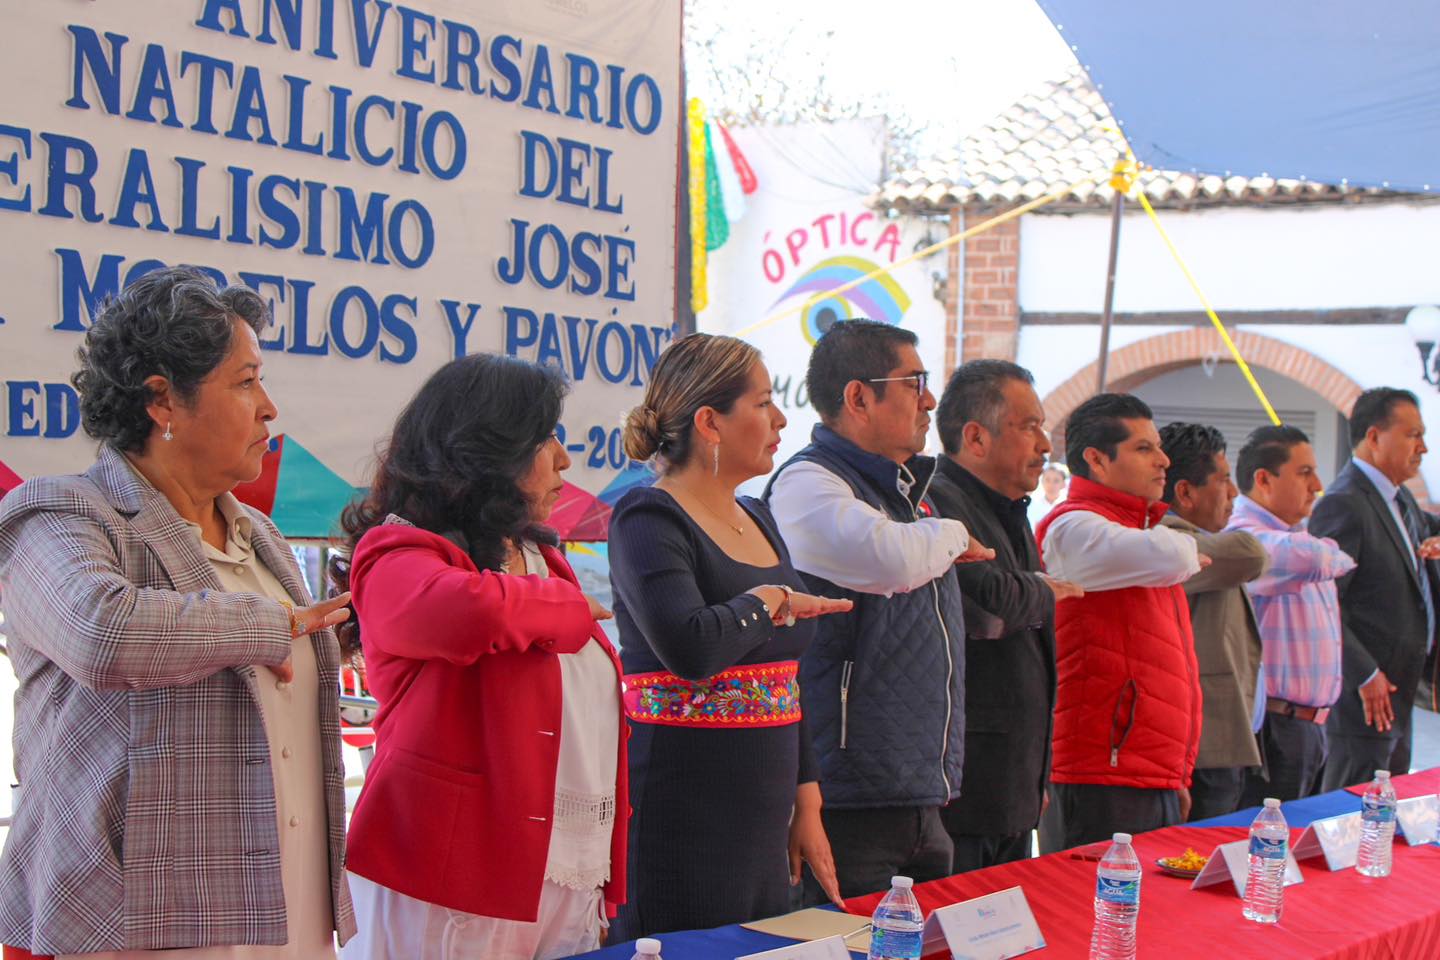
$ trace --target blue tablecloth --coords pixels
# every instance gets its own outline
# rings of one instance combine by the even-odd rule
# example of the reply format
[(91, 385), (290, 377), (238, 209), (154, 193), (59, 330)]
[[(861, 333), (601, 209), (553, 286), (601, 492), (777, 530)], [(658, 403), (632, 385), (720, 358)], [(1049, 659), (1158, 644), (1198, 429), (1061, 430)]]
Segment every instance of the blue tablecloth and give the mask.
[[(1282, 808), (1288, 825), (1293, 828), (1303, 828), (1315, 820), (1360, 811), (1361, 797), (1342, 789), (1300, 800), (1283, 803)], [(1240, 826), (1248, 828), (1260, 810), (1258, 806), (1223, 816), (1192, 822), (1187, 826), (1200, 827)]]
[[(792, 940), (761, 934), (735, 924), (714, 929), (663, 934), (658, 937), (662, 944), (662, 953), (666, 960), (733, 960), (737, 957), (794, 944)], [(1360, 807), (1360, 797), (1342, 790), (1283, 804), (1282, 809), (1290, 827), (1303, 827), (1315, 820), (1357, 811)], [(1234, 813), (1188, 824), (1197, 827), (1248, 827), (1258, 812), (1258, 806)], [(585, 960), (630, 960), (634, 951), (633, 945), (627, 942), (582, 955)]]

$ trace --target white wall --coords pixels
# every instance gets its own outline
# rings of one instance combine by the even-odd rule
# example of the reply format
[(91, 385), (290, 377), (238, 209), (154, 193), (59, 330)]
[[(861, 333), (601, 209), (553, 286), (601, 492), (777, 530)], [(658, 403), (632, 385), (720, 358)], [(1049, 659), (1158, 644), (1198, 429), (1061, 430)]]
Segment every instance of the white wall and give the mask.
[[(1231, 208), (1192, 212), (1160, 211), (1159, 218), (1223, 321), (1227, 311), (1329, 309), (1440, 303), (1440, 205), (1401, 202), (1350, 206)], [(1109, 226), (1107, 213), (1030, 216), (1022, 218), (1019, 293), (1022, 312), (1099, 312), (1102, 308)], [(1440, 426), (1440, 394), (1422, 379), (1418, 354), (1403, 325), (1282, 324), (1239, 328), (1296, 345), (1335, 366), (1364, 388), (1386, 385), (1415, 391), (1427, 422)], [(1202, 305), (1143, 212), (1132, 204), (1123, 220), (1114, 305), (1118, 312), (1202, 310)], [(1098, 357), (1099, 325), (1021, 326), (1017, 361), (1033, 371), (1041, 397)], [(1118, 326), (1111, 331), (1111, 353), (1145, 338), (1182, 329), (1176, 326)], [(1421, 468), (1430, 490), (1440, 492), (1440, 455), (1437, 451)], [(1276, 375), (1259, 370), (1262, 386), (1277, 382)]]
[[(1042, 398), (1086, 365), (1097, 360), (1101, 333), (1098, 325), (1021, 325), (1018, 339), (1017, 362), (1031, 371), (1035, 378), (1035, 385)], [(1112, 327), (1110, 342), (1111, 354), (1128, 345), (1150, 337), (1185, 329), (1176, 325), (1154, 326), (1126, 326)]]
[[(1194, 212), (1159, 211), (1160, 220), (1216, 310), (1239, 310), (1401, 306), (1440, 301), (1440, 204), (1395, 203), (1270, 209), (1231, 208)], [(1099, 212), (1080, 215), (1033, 215), (1022, 218), (1019, 293), (1021, 310), (1030, 312), (1101, 311), (1103, 300), (1110, 217)], [(1116, 311), (1196, 310), (1201, 306), (1146, 215), (1133, 203), (1122, 222), (1115, 303)]]

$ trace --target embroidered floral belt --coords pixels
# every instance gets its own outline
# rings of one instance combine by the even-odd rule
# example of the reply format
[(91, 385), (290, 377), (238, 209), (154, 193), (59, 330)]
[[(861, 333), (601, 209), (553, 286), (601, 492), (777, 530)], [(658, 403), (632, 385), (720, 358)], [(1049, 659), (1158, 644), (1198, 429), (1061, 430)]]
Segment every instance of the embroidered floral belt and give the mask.
[(798, 722), (801, 717), (796, 660), (736, 666), (704, 680), (688, 681), (667, 672), (625, 675), (624, 705), (627, 716), (635, 722), (669, 725), (723, 728), (746, 728), (780, 726)]

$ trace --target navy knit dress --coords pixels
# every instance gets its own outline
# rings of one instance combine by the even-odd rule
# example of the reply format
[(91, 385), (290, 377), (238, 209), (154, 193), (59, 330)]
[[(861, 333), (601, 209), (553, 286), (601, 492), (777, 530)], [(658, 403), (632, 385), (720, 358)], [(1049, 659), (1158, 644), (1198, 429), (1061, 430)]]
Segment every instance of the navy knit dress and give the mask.
[[(631, 720), (629, 750), (631, 807), (628, 899), (611, 929), (611, 942), (676, 930), (714, 927), (782, 914), (789, 910), (788, 831), (798, 783), (818, 780), (818, 771), (802, 721), (781, 726), (726, 728), (663, 725)], [(768, 538), (781, 563), (758, 568), (732, 559), (662, 490), (642, 487), (623, 496), (611, 519), (609, 546), (615, 614), (621, 637), (621, 657), (627, 676), (665, 671), (687, 679), (707, 678), (736, 666), (798, 659), (815, 635), (814, 620), (801, 620), (793, 627), (773, 627), (759, 599), (745, 592), (759, 585), (782, 584), (805, 590), (767, 506), (757, 500), (741, 497), (740, 504)]]

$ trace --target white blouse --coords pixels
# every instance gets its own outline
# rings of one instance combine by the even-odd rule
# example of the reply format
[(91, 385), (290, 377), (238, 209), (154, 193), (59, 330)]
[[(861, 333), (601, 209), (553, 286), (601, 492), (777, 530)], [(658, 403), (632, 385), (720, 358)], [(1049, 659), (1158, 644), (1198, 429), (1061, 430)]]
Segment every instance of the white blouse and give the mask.
[[(559, 656), (562, 681), (562, 717), (552, 833), (545, 879), (574, 890), (588, 890), (603, 885), (610, 876), (610, 842), (615, 816), (616, 761), (619, 732), (619, 692), (615, 670), (605, 650), (593, 639), (577, 652)], [(533, 543), (521, 544), (528, 575), (549, 576), (543, 556)]]

